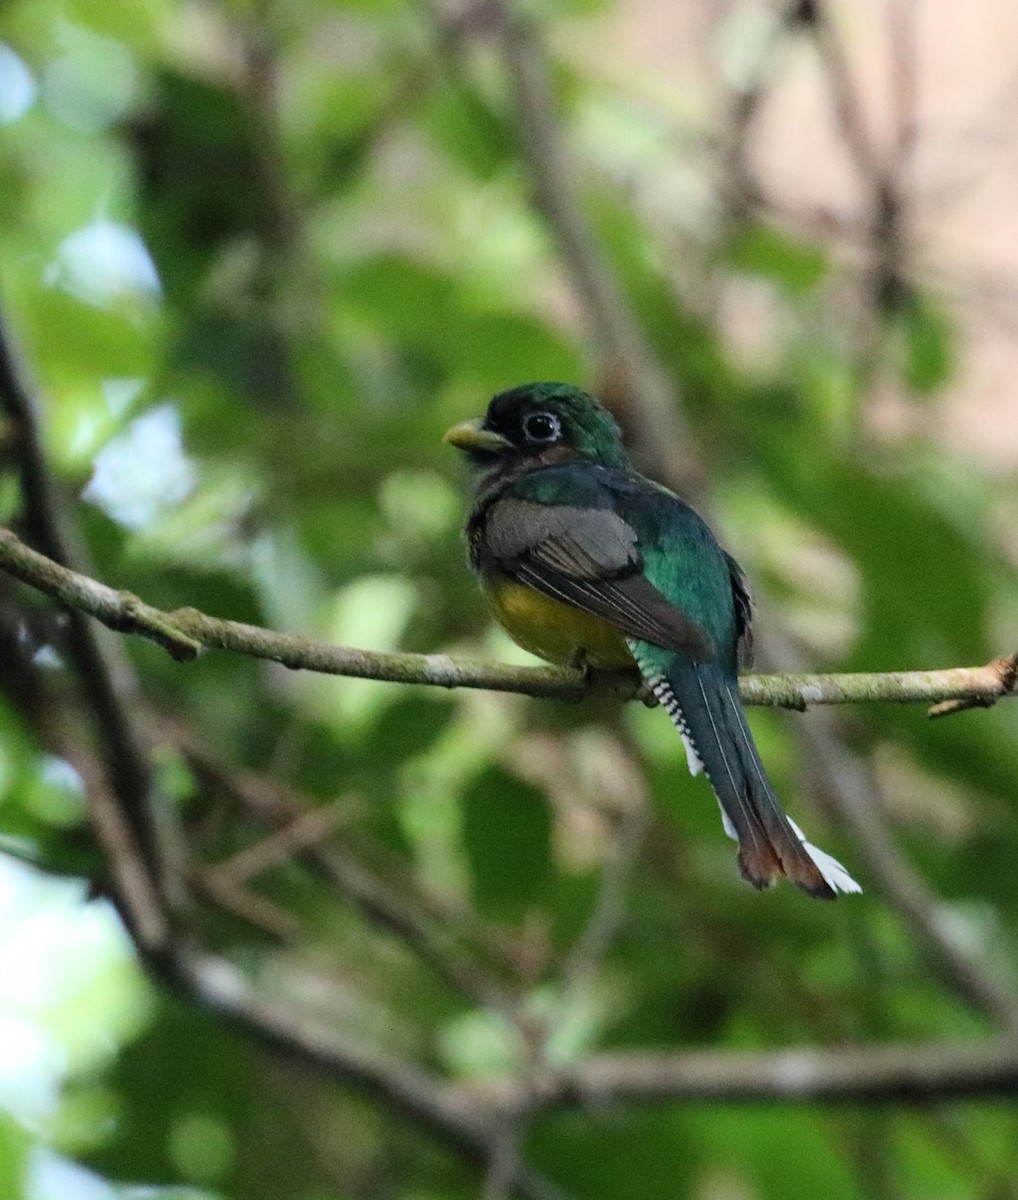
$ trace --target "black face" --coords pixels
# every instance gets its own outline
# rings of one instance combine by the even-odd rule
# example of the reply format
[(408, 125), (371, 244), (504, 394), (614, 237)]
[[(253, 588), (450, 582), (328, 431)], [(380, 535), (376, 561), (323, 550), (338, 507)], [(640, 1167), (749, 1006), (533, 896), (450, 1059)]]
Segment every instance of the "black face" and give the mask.
[(506, 469), (514, 470), (521, 461), (526, 465), (554, 465), (576, 458), (590, 461), (602, 466), (624, 468), (628, 465), (618, 426), (612, 416), (590, 395), (571, 385), (554, 382), (526, 384), (498, 394), (491, 400), (483, 421), (466, 421), (447, 432), (446, 440), (464, 453), (473, 466), (484, 472)]
[(484, 422), (484, 428), (499, 434), (525, 454), (538, 454), (556, 445), (569, 444), (571, 440), (569, 423), (555, 405), (530, 397), (524, 399), (511, 392), (497, 396), (489, 407)]

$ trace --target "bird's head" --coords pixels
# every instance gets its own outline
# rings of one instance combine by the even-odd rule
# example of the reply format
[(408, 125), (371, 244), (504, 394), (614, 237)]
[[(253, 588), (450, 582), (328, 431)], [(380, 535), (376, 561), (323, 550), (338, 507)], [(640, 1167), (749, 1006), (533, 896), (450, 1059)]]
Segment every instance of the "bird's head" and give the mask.
[(465, 453), (472, 465), (483, 472), (497, 472), (519, 466), (543, 466), (575, 460), (585, 460), (606, 466), (625, 467), (628, 463), (617, 422), (594, 398), (580, 389), (564, 383), (541, 382), (522, 385), (496, 395), (490, 403), (485, 418), (460, 423), (445, 433), (445, 440)]

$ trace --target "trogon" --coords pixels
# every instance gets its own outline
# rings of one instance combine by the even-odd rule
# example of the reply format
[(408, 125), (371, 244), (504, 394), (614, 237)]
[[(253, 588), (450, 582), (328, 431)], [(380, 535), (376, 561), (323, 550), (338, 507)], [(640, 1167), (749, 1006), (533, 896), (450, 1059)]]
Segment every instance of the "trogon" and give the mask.
[(494, 617), (520, 646), (554, 663), (613, 668), (635, 665), (682, 735), (691, 773), (705, 772), (718, 798), (725, 832), (738, 842), (740, 872), (755, 888), (766, 888), (782, 875), (816, 898), (861, 890), (840, 863), (810, 843), (782, 809), (764, 769), (745, 716), (737, 681), (740, 650), (750, 641), (751, 601), (739, 564), (721, 548), (704, 521), (675, 494), (632, 469), (616, 421), (592, 396), (569, 384), (546, 382), (524, 385), (494, 396), (484, 418), (456, 425), (444, 438), (464, 453), (474, 474), (474, 502), (465, 528), (470, 560)]

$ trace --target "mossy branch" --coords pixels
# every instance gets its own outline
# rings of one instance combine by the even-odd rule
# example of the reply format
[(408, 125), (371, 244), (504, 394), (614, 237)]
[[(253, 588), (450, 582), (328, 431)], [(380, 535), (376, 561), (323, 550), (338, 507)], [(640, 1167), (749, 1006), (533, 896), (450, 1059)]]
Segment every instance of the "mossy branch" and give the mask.
[[(594, 693), (628, 700), (640, 694), (640, 682), (634, 672), (595, 672), (588, 676), (573, 669), (495, 664), (440, 655), (376, 652), (332, 645), (215, 617), (187, 607), (168, 612), (153, 607), (129, 592), (117, 590), (61, 565), (30, 548), (8, 529), (0, 529), (0, 567), (26, 584), (116, 631), (140, 635), (164, 647), (177, 661), (190, 661), (206, 650), (223, 650), (275, 662), (292, 669), (399, 683), (503, 691), (576, 702)], [(1018, 654), (980, 666), (918, 672), (745, 675), (739, 683), (746, 704), (804, 709), (813, 704), (880, 702), (932, 704), (931, 716), (965, 707), (986, 706), (1013, 693), (1018, 675)]]

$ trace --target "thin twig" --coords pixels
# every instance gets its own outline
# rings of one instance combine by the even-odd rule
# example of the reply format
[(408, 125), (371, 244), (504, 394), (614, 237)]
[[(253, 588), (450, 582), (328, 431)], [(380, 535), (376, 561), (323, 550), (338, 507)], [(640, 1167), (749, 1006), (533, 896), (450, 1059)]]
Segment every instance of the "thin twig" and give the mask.
[[(188, 661), (207, 649), (220, 649), (275, 662), (293, 669), (406, 684), (476, 688), (577, 702), (593, 693), (630, 699), (640, 694), (639, 679), (632, 672), (595, 672), (588, 675), (567, 668), (510, 666), (411, 653), (384, 653), (336, 646), (207, 615), (191, 607), (168, 612), (152, 607), (130, 593), (116, 590), (52, 561), (24, 544), (12, 531), (0, 528), (0, 568), (73, 610), (93, 617), (112, 630), (137, 634), (164, 646), (177, 660)], [(1015, 655), (980, 666), (931, 671), (840, 674), (747, 675), (739, 682), (745, 703), (805, 710), (809, 705), (878, 702), (938, 704), (957, 699), (988, 703), (1015, 693)]]
[(343, 823), (349, 819), (350, 807), (348, 799), (344, 798), (322, 807), (308, 808), (286, 824), (258, 842), (235, 853), (208, 870), (238, 886), (292, 858), (300, 851), (310, 850), (322, 843)]
[(751, 166), (748, 146), (750, 134), (755, 127), (776, 76), (775, 65), (779, 52), (785, 45), (789, 35), (809, 24), (803, 13), (802, 0), (787, 0), (768, 31), (765, 44), (756, 51), (754, 70), (750, 78), (739, 81), (727, 98), (725, 108), (727, 115), (723, 121), (718, 146), (720, 153), (720, 184), (727, 218), (737, 220), (764, 202), (762, 192)]
[(194, 892), (249, 925), (259, 930), (273, 940), (282, 943), (294, 943), (301, 933), (301, 922), (284, 908), (212, 869), (206, 869), (191, 871), (188, 881)]
[(847, 58), (837, 30), (825, 4), (818, 0), (814, 5), (814, 18), (808, 26), (825, 73), (837, 128), (853, 163), (863, 180), (871, 183), (884, 178), (886, 170), (870, 133)]
[(918, 59), (915, 0), (889, 0), (889, 11), (888, 15), (891, 56), (890, 70), (894, 101), (893, 106), (895, 126), (894, 141), (894, 157), (900, 172), (908, 165), (915, 149), (918, 131), (917, 114), (917, 78), (916, 71)]

